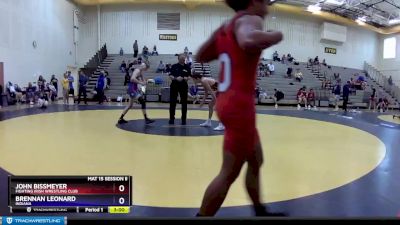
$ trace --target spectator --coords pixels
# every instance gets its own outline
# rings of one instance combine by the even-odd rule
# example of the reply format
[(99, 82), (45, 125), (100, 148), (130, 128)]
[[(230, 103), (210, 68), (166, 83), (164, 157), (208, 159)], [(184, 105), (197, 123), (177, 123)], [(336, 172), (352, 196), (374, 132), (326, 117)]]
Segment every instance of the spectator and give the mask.
[(104, 90), (106, 89), (107, 81), (106, 77), (105, 76), (105, 71), (101, 71), (98, 79), (96, 84), (96, 88), (97, 96), (99, 104), (103, 104), (104, 100)]
[(275, 93), (274, 94), (274, 99), (275, 107), (277, 110), (278, 106), (278, 102), (282, 99), (284, 99), (284, 93), (282, 91), (275, 89), (274, 88)]
[(319, 59), (317, 55), (314, 59), (314, 65), (319, 65)]
[(78, 102), (78, 106), (80, 103), (81, 97), (83, 94), (84, 102), (87, 106), (87, 87), (88, 79), (86, 75), (83, 71), (80, 71), (79, 76), (79, 87)]
[(69, 104), (69, 86), (70, 88), (69, 84), (68, 75), (66, 74), (64, 74), (64, 79), (62, 80), (63, 92), (63, 98), (64, 104)]
[(198, 93), (198, 89), (196, 85), (191, 85), (190, 90), (189, 88), (189, 92), (188, 94), (191, 99), (193, 99), (193, 104), (197, 104), (195, 103), (198, 102), (200, 98), (200, 95)]
[(46, 82), (42, 75), (40, 75), (37, 82), (38, 87), (39, 91), (44, 91), (45, 87), (45, 82)]
[(339, 110), (339, 106), (338, 106), (340, 99), (341, 91), (341, 87), (340, 82), (336, 82), (336, 86), (335, 84), (333, 91), (334, 97), (335, 107), (334, 111), (338, 111)]
[(46, 95), (42, 92), (41, 92), (39, 96), (38, 101), (37, 103), (38, 107), (43, 109), (47, 108), (48, 104), (48, 99)]
[(106, 80), (107, 84), (106, 82), (106, 88), (109, 89), (111, 85), (111, 79), (110, 79), (108, 71), (106, 71), (104, 72)]
[(287, 60), (290, 62), (293, 62), (294, 58), (290, 55), (292, 54), (288, 54), (287, 56)]
[(8, 93), (11, 98), (15, 98), (16, 96), (15, 89), (14, 85), (10, 82), (8, 82), (6, 86), (7, 91)]
[(55, 90), (56, 88), (56, 93), (55, 97), (59, 96), (58, 95), (58, 79), (54, 76), (56, 75), (52, 75), (50, 82), (53, 87), (54, 85)]
[(330, 89), (332, 83), (330, 79), (324, 78), (324, 80), (322, 82), (322, 88), (325, 89)]
[(74, 78), (71, 73), (71, 71), (66, 72), (68, 73), (69, 89), (69, 93), (67, 94), (71, 95), (72, 93), (73, 101), (74, 103), (75, 101), (74, 93), (74, 88), (73, 84), (74, 82)]
[(29, 81), (28, 86), (26, 89), (26, 95), (27, 101), (31, 102), (30, 103), (30, 105), (33, 105), (35, 101), (36, 87), (32, 85), (31, 81), (30, 83)]
[(299, 82), (301, 82), (303, 79), (303, 75), (299, 68), (297, 68), (296, 71), (295, 75), (295, 79)]
[[(23, 101), (23, 92), (21, 88), (18, 84), (14, 84), (15, 90), (15, 95), (17, 103), (19, 103)], [(1, 91), (0, 93), (1, 95)]]
[(171, 64), (166, 64), (166, 67), (165, 72), (169, 74), (171, 71)]
[(388, 84), (391, 85), (393, 85), (393, 81), (392, 76), (389, 76), (388, 80)]
[(307, 96), (308, 110), (311, 110), (312, 107), (315, 111), (317, 108), (315, 102), (316, 104), (316, 98), (314, 90), (311, 88), (308, 93)]
[(307, 66), (309, 67), (313, 65), (313, 63), (312, 58), (309, 58), (308, 61)]
[(269, 98), (266, 90), (262, 90), (260, 87), (258, 90), (259, 93), (257, 94), (258, 96), (259, 101), (263, 99), (267, 99)]
[(192, 57), (192, 53), (189, 53), (186, 58), (185, 60), (185, 64), (187, 64), (191, 69), (192, 67), (193, 60)]
[(282, 64), (285, 64), (286, 59), (287, 59), (285, 55), (283, 55), (281, 59)]
[(271, 62), (270, 61), (267, 65), (268, 70), (271, 76), (272, 74), (273, 76), (275, 69), (274, 64)]
[(52, 99), (50, 100), (54, 102), (56, 100), (57, 94), (57, 89), (55, 87), (52, 83), (48, 83), (47, 86), (47, 88), (49, 92), (49, 98)]
[(125, 73), (127, 68), (126, 69), (127, 66), (125, 61), (123, 60), (120, 66), (120, 71), (123, 73)]
[(273, 54), (273, 61), (279, 61), (279, 55), (276, 50)]
[(139, 49), (138, 44), (136, 39), (133, 45), (134, 55), (134, 56), (132, 57), (137, 58)]
[(326, 60), (324, 58), (322, 64), (322, 65), (327, 66)]
[(147, 46), (145, 45), (142, 50), (142, 53), (143, 57), (147, 58), (147, 57), (149, 54), (149, 50)]
[(158, 56), (159, 55), (157, 49), (156, 45), (154, 45), (153, 50), (151, 55), (153, 56), (156, 55)]
[(189, 50), (187, 46), (184, 48), (184, 52), (185, 56), (189, 54)]
[(300, 109), (301, 111), (301, 104), (304, 103), (306, 109), (307, 105), (307, 96), (306, 89), (307, 88), (303, 87), (302, 88), (301, 87), (297, 93), (298, 105), (297, 107), (299, 111)]
[(160, 63), (157, 68), (157, 71), (155, 72), (160, 73), (158, 72), (164, 73), (166, 69), (166, 67), (164, 63), (162, 62), (164, 61), (160, 61)]
[(292, 74), (293, 70), (292, 67), (288, 67), (286, 75), (286, 78), (292, 78)]
[(341, 78), (339, 73), (335, 74), (337, 73), (334, 73), (334, 80), (339, 81), (340, 83)]
[(372, 107), (374, 112), (376, 109), (376, 103), (377, 97), (376, 90), (373, 86), (372, 89), (372, 93), (370, 97), (369, 105), (369, 109), (370, 111)]
[(346, 113), (347, 111), (347, 107), (349, 99), (350, 90), (351, 86), (351, 82), (349, 81), (346, 82), (348, 83), (343, 86), (343, 109)]
[(120, 51), (120, 56), (123, 56), (124, 54), (123, 48), (121, 46)]

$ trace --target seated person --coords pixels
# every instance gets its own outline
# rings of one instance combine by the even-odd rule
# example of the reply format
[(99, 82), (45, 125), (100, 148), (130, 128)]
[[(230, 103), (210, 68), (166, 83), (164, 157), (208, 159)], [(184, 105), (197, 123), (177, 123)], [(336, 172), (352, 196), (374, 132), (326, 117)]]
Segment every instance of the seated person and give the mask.
[(16, 96), (14, 84), (13, 84), (10, 82), (9, 81), (6, 85), (6, 88), (7, 92), (11, 98), (15, 98)]
[(322, 65), (327, 66), (326, 60), (324, 58), (322, 64)]
[(38, 107), (43, 109), (47, 108), (48, 104), (48, 99), (46, 95), (47, 94), (45, 94), (41, 92), (39, 95), (37, 103)]
[(312, 108), (316, 109), (316, 106), (315, 101), (316, 103), (315, 93), (312, 88), (311, 88), (308, 93), (307, 95), (308, 109), (310, 110)]
[(298, 82), (301, 82), (303, 79), (303, 75), (301, 71), (299, 70), (301, 69), (296, 69), (295, 78)]
[(293, 70), (291, 67), (288, 67), (285, 78), (292, 78), (292, 74)]
[(307, 88), (303, 87), (302, 88), (301, 87), (297, 93), (298, 106), (297, 106), (299, 111), (301, 109), (301, 105), (303, 102), (306, 108), (307, 106), (307, 96), (306, 89)]
[(54, 85), (48, 83), (47, 86), (47, 88), (49, 92), (49, 98), (52, 99), (50, 100), (54, 102), (56, 99), (57, 95), (57, 91)]
[(275, 89), (274, 88), (275, 93), (274, 94), (274, 98), (275, 108), (278, 108), (278, 102), (282, 99), (284, 99), (284, 93), (282, 91)]
[(144, 46), (142, 50), (143, 57), (144, 56), (148, 56), (149, 55), (149, 51), (147, 46)]
[(189, 90), (188, 97), (192, 99), (193, 99), (193, 104), (197, 104), (195, 103), (199, 102), (200, 98), (200, 95), (198, 93), (198, 89), (196, 85), (191, 85), (191, 86)]
[(267, 93), (264, 89), (264, 91), (260, 91), (258, 95), (259, 97), (258, 98), (259, 100), (264, 99), (268, 99), (269, 98)]
[(123, 60), (120, 66), (120, 71), (124, 73), (125, 73), (125, 72), (127, 68), (126, 69), (127, 65), (126, 62)]
[(23, 102), (24, 100), (23, 96), (23, 92), (21, 88), (18, 84), (14, 84), (15, 90), (15, 94), (17, 102)]
[(26, 89), (26, 97), (27, 101), (29, 101), (31, 105), (33, 105), (35, 100), (36, 89), (35, 85), (34, 87), (30, 81), (28, 84), (28, 87)]
[(313, 64), (312, 58), (309, 58), (308, 61), (307, 66), (312, 66)]
[(286, 60), (287, 60), (286, 55), (283, 55), (281, 59), (282, 64), (284, 64)]
[(160, 63), (157, 68), (157, 71), (155, 72), (160, 73), (158, 72), (164, 73), (166, 69), (166, 66), (165, 65), (161, 60)]
[(317, 55), (314, 59), (314, 65), (319, 65), (319, 59)]
[(294, 58), (290, 55), (292, 54), (288, 54), (287, 56), (287, 60), (290, 62), (293, 62)]
[(330, 89), (332, 85), (332, 83), (330, 79), (326, 78), (324, 78), (324, 80), (322, 82), (322, 86), (320, 86), (324, 89)]
[(280, 61), (279, 56), (279, 55), (276, 50), (273, 54), (273, 61)]
[(156, 55), (158, 56), (159, 55), (157, 49), (156, 45), (154, 45), (153, 50), (151, 55), (153, 56)]
[(166, 64), (165, 73), (169, 74), (171, 71), (171, 64)]

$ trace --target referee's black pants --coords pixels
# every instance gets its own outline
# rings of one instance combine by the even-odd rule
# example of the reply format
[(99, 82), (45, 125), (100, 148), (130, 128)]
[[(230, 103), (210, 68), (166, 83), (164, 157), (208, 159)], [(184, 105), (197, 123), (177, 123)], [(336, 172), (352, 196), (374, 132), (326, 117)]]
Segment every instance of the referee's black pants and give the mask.
[(179, 94), (181, 102), (180, 102), (182, 106), (182, 115), (181, 119), (183, 124), (186, 124), (187, 112), (187, 103), (188, 85), (186, 81), (180, 81), (182, 82), (174, 81), (171, 83), (170, 90), (170, 121), (174, 122), (175, 117), (175, 113), (177, 101), (178, 94)]

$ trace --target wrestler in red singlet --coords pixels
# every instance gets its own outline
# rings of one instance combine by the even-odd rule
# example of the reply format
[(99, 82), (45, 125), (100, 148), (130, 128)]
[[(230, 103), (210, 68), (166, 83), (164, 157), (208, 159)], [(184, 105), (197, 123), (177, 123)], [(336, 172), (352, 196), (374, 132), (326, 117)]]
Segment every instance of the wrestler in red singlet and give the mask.
[(221, 64), (221, 72), (218, 85), (217, 110), (218, 116), (225, 127), (222, 168), (206, 190), (198, 216), (213, 216), (221, 206), (232, 184), (239, 175), (243, 165), (247, 162), (246, 181), (246, 189), (253, 203), (255, 216), (282, 216), (286, 214), (269, 212), (263, 204), (260, 198), (260, 168), (263, 162), (262, 148), (256, 127), (256, 114), (254, 100), (254, 93), (256, 81), (256, 71), (262, 50), (280, 42), (282, 38), (281, 32), (264, 32), (263, 19), (268, 12), (267, 7), (269, 0), (225, 0), (228, 6), (236, 11), (236, 15), (227, 23), (221, 26), (200, 49), (197, 54), (197, 60), (201, 62), (208, 62), (218, 58)]

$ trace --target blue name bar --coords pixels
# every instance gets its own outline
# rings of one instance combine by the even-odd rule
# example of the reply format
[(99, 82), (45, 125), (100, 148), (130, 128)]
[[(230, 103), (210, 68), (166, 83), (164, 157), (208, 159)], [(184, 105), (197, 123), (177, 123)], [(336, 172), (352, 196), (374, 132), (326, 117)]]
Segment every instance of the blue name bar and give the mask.
[(1, 225), (32, 225), (43, 224), (62, 225), (66, 225), (67, 221), (66, 217), (0, 217)]

